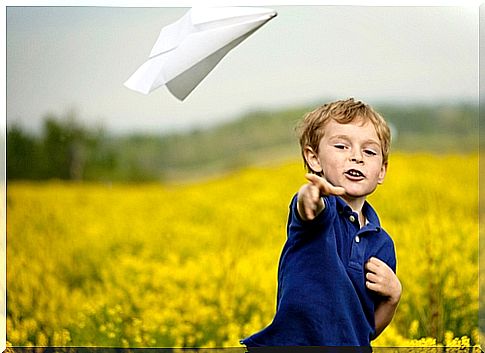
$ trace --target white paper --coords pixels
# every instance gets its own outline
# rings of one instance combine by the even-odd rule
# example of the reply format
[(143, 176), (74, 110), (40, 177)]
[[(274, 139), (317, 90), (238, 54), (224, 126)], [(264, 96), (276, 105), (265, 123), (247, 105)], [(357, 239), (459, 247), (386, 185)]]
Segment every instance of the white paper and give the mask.
[(136, 91), (147, 94), (159, 87), (165, 85), (172, 94), (180, 100), (184, 100), (192, 91), (209, 73), (225, 55), (277, 14), (273, 9), (248, 7), (235, 7), (201, 8), (194, 7), (176, 22), (163, 28), (157, 40), (150, 53), (149, 59), (125, 82), (125, 86)]

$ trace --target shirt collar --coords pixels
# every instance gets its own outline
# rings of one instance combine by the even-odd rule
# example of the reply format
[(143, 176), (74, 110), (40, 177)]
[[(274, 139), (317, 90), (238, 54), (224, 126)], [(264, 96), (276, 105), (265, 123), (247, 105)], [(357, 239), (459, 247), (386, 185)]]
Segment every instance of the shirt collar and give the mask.
[[(374, 228), (379, 232), (381, 227), (380, 222), (376, 212), (370, 204), (366, 200), (362, 209), (367, 221), (365, 227), (369, 227)], [(339, 214), (343, 214), (344, 216), (348, 216), (354, 212), (349, 205), (342, 198), (337, 196), (336, 199), (336, 207)]]

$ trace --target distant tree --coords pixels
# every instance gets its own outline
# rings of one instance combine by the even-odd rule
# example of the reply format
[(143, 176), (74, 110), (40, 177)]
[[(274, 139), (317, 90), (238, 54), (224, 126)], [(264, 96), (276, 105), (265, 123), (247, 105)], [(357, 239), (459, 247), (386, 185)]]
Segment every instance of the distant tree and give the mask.
[(119, 165), (119, 156), (120, 152), (118, 151), (119, 145), (112, 140), (102, 128), (87, 130), (88, 134), (85, 136), (84, 143), (84, 149), (85, 153), (84, 158), (84, 165), (82, 175), (83, 179), (92, 180), (98, 180), (109, 181), (115, 179), (119, 179), (118, 171)]
[(45, 176), (48, 178), (54, 178), (76, 180), (82, 180), (85, 162), (85, 148), (88, 138), (88, 132), (78, 124), (74, 113), (70, 113), (66, 118), (60, 119), (53, 115), (46, 116), (44, 121), (43, 140), (43, 151), (46, 157), (45, 164)]
[(40, 155), (39, 150), (39, 143), (36, 138), (24, 132), (19, 125), (15, 125), (11, 126), (7, 124), (6, 155), (6, 167), (7, 179), (38, 179), (42, 177), (42, 173), (39, 167), (39, 159)]
[[(75, 111), (71, 111), (61, 116), (50, 114), (44, 116), (42, 128), (39, 136), (34, 136), (27, 133), (17, 124), (8, 125), (7, 132), (7, 179), (34, 179), (91, 180), (102, 180), (123, 179), (119, 171), (119, 152), (116, 144), (110, 139), (102, 128), (87, 128), (80, 123)], [(141, 171), (136, 175), (144, 173)]]

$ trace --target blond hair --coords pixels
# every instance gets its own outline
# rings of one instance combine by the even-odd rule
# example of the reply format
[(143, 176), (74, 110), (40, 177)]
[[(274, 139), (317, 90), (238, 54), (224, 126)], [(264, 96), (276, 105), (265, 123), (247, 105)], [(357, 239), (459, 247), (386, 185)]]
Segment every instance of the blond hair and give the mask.
[(364, 124), (370, 121), (374, 126), (381, 144), (383, 163), (387, 165), (390, 148), (391, 134), (390, 129), (383, 117), (370, 106), (360, 101), (355, 101), (353, 97), (345, 100), (340, 100), (325, 104), (306, 114), (297, 128), (298, 129), (301, 151), (306, 167), (309, 172), (313, 172), (307, 162), (304, 155), (304, 151), (307, 146), (312, 148), (315, 153), (318, 153), (320, 141), (324, 135), (326, 124), (332, 119), (341, 124), (346, 124), (358, 119), (362, 119)]

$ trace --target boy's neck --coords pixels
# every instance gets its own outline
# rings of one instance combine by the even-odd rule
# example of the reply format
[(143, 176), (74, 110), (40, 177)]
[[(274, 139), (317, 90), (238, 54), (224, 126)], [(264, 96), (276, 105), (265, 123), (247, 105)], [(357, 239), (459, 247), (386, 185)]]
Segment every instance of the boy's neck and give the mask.
[(347, 195), (340, 196), (347, 204), (352, 210), (360, 215), (362, 213), (362, 209), (366, 199), (365, 197), (354, 198), (350, 197)]

